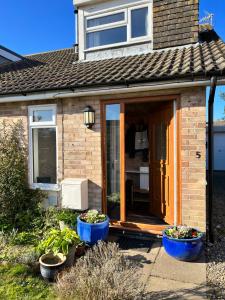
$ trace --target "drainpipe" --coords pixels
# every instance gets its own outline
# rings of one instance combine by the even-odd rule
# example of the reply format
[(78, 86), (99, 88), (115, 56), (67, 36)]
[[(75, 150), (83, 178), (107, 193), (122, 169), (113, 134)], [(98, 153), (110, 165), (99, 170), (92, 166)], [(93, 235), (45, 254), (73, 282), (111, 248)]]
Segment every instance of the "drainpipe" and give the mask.
[(75, 48), (75, 53), (78, 53), (78, 11), (75, 7), (74, 11), (75, 19), (75, 46), (74, 44)]
[(213, 183), (214, 159), (214, 149), (213, 122), (213, 110), (215, 94), (217, 81), (217, 77), (213, 76), (211, 79), (210, 88), (210, 92), (208, 102), (208, 184), (207, 182), (208, 187), (208, 191), (207, 212), (207, 236), (208, 240), (212, 243), (214, 242), (213, 229)]

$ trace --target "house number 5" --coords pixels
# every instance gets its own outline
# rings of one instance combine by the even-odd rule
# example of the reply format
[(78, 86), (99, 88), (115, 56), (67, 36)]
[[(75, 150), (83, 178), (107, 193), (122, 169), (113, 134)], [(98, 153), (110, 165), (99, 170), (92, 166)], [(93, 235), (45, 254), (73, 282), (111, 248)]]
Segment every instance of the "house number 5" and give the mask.
[(196, 153), (196, 158), (200, 159), (201, 157), (201, 153), (202, 152), (198, 151)]

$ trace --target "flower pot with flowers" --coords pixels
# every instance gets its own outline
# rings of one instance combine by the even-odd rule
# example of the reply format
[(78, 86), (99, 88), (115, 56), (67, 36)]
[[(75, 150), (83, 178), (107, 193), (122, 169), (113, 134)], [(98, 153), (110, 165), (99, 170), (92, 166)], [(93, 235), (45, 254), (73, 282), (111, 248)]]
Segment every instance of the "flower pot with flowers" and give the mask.
[(100, 240), (104, 240), (107, 238), (109, 230), (109, 218), (104, 214), (99, 213), (97, 210), (90, 210), (86, 212), (77, 217), (77, 231), (79, 236), (81, 240), (90, 245), (94, 245), (96, 243)]
[(203, 237), (203, 233), (196, 229), (191, 227), (183, 226), (168, 226), (163, 232), (163, 245), (167, 254), (178, 260), (187, 261), (193, 261), (198, 259), (202, 252), (204, 247)]

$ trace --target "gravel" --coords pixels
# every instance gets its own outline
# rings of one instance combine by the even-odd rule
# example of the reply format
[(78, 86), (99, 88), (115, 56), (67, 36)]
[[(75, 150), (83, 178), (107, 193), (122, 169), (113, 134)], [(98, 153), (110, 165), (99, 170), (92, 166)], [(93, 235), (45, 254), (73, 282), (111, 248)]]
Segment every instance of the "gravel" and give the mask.
[(210, 292), (210, 299), (225, 299), (225, 173), (221, 172), (216, 172), (214, 180), (214, 194), (213, 215), (214, 237), (214, 244), (208, 243), (206, 251), (207, 251), (207, 257), (208, 261), (207, 266), (207, 282), (211, 289)]

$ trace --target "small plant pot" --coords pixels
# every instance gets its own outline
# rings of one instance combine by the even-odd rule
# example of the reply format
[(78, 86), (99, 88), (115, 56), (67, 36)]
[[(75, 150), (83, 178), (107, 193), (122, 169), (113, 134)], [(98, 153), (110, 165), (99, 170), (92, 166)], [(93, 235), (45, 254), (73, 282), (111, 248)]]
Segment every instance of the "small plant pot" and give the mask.
[(45, 254), (41, 256), (39, 260), (40, 266), (40, 271), (43, 278), (48, 281), (53, 282), (55, 279), (59, 271), (61, 271), (63, 267), (66, 260), (66, 256), (62, 255), (64, 254), (59, 253), (55, 255), (52, 253), (48, 253), (50, 254)]
[(165, 250), (167, 254), (174, 258), (178, 260), (185, 261), (193, 261), (197, 260), (200, 256), (204, 248), (203, 235), (203, 234), (200, 236), (195, 238), (189, 239), (178, 239), (170, 237), (166, 235), (165, 231), (163, 231), (163, 245)]
[(91, 224), (92, 223), (83, 222), (78, 216), (77, 221), (77, 231), (79, 236), (81, 240), (90, 245), (94, 245), (95, 244), (99, 241), (102, 240), (106, 240), (108, 236), (109, 228), (109, 220), (108, 216), (107, 219), (103, 222)]
[(75, 256), (76, 248), (77, 246), (75, 245), (71, 247), (70, 246), (69, 252), (66, 257), (66, 261), (65, 262), (64, 267), (68, 268), (73, 266), (74, 264)]

